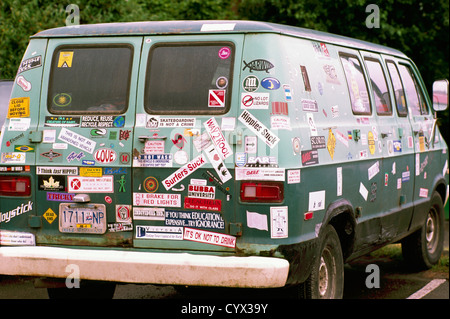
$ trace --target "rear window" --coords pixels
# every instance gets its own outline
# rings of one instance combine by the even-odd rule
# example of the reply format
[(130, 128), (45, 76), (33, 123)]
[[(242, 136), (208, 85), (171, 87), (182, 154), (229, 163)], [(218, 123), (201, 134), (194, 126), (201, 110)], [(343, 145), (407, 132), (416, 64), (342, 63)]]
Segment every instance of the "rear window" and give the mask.
[(53, 56), (50, 78), (48, 98), (47, 102), (50, 113), (59, 114), (72, 114), (121, 113), (125, 112), (128, 106), (128, 100), (133, 50), (131, 46), (125, 45), (115, 45), (113, 46), (63, 46), (56, 49)]
[(344, 70), (345, 74), (350, 95), (351, 102), (353, 113), (359, 115), (370, 115), (371, 113), (370, 101), (369, 101), (367, 85), (364, 77), (360, 61), (356, 56), (342, 55), (340, 57)]
[(222, 114), (228, 111), (230, 102), (232, 73), (234, 57), (234, 46), (230, 43), (172, 43), (168, 44), (157, 44), (150, 50), (147, 68), (146, 85), (144, 101), (145, 108), (148, 113), (159, 114)]

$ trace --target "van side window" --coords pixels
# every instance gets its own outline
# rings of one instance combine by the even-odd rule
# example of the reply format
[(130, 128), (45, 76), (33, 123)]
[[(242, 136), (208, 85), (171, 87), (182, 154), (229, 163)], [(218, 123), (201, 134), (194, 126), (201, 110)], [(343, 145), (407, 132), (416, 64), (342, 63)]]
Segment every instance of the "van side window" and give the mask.
[(389, 61), (387, 61), (387, 65), (391, 80), (394, 91), (395, 100), (397, 111), (399, 116), (403, 117), (407, 116), (407, 108), (405, 99), (405, 95), (403, 87), (398, 70), (396, 66), (393, 62)]
[(117, 114), (125, 112), (128, 106), (128, 100), (133, 52), (133, 47), (126, 45), (115, 45), (111, 46), (61, 46), (54, 51), (51, 68), (47, 103), (50, 114), (102, 114), (106, 113)]
[(401, 77), (406, 93), (407, 104), (413, 115), (421, 115), (428, 114), (428, 110), (425, 102), (424, 97), (420, 88), (417, 84), (417, 82), (412, 71), (408, 66), (399, 63), (399, 69)]
[(371, 115), (371, 109), (369, 100), (367, 87), (360, 62), (356, 56), (342, 55), (340, 57), (344, 70), (349, 90), (353, 113), (359, 115)]
[(392, 109), (390, 99), (390, 95), (388, 90), (386, 81), (385, 76), (379, 61), (370, 59), (366, 59), (365, 61), (371, 81), (374, 99), (375, 99), (376, 110), (378, 115), (392, 115)]
[(144, 107), (148, 113), (159, 114), (224, 114), (229, 108), (231, 93), (231, 85), (234, 54), (234, 46), (230, 43), (166, 43), (164, 44), (157, 44), (152, 47), (149, 54), (144, 97)]

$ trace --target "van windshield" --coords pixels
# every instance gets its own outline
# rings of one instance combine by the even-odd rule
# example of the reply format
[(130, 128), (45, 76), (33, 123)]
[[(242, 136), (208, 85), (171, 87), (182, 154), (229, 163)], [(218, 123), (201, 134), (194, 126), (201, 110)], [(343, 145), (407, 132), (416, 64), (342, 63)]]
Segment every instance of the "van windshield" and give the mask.
[(127, 110), (132, 60), (132, 48), (125, 45), (117, 45), (113, 46), (65, 46), (57, 48), (53, 56), (47, 103), (50, 112), (56, 114), (84, 114), (107, 113), (123, 113)]
[(171, 43), (169, 44), (157, 44), (150, 51), (148, 61), (144, 105), (147, 112), (155, 114), (184, 114), (188, 113), (195, 114), (223, 114), (229, 109), (233, 60), (233, 46), (229, 43)]

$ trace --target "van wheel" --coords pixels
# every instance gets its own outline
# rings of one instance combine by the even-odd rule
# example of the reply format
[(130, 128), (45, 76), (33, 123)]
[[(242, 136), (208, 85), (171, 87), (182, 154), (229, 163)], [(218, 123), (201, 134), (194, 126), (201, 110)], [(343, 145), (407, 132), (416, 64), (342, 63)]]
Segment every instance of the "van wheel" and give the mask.
[(309, 299), (340, 299), (343, 297), (344, 277), (344, 269), (343, 256), (339, 238), (337, 233), (333, 226), (327, 225), (320, 237), (320, 248), (318, 257), (314, 259), (314, 264), (310, 276), (303, 284), (299, 286), (299, 297)]
[(69, 289), (65, 287), (61, 288), (47, 288), (47, 292), (50, 299), (112, 299), (115, 293), (116, 283), (112, 282), (83, 281), (82, 281), (79, 288), (74, 287)]
[(430, 268), (439, 261), (443, 250), (444, 234), (444, 223), (443, 204), (440, 195), (436, 192), (434, 192), (431, 198), (430, 204), (431, 204), (425, 220), (420, 230), (417, 231), (406, 238), (402, 242), (402, 254), (404, 258), (410, 266), (421, 270)]

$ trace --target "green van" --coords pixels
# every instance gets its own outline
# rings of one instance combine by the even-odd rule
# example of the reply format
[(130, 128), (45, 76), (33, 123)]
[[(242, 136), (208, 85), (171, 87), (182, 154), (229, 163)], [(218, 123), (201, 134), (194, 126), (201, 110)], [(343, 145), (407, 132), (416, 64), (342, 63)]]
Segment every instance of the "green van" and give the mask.
[[(406, 55), (394, 49), (336, 35), (271, 23), (240, 21), (168, 21), (80, 25), (42, 31), (32, 36), (16, 77), (0, 142), (0, 274), (43, 277), (37, 284), (48, 287), (51, 297), (78, 291), (112, 294), (116, 283), (270, 288), (296, 285), (300, 296), (311, 298), (342, 298), (344, 263), (389, 243), (401, 241), (405, 257), (412, 266), (429, 267), (439, 260), (443, 247), (443, 207), (449, 193), (448, 148), (436, 124), (435, 112), (448, 107), (448, 80), (435, 81), (431, 101), (416, 66)], [(81, 289), (67, 289), (67, 278), (75, 274), (81, 281)]]

